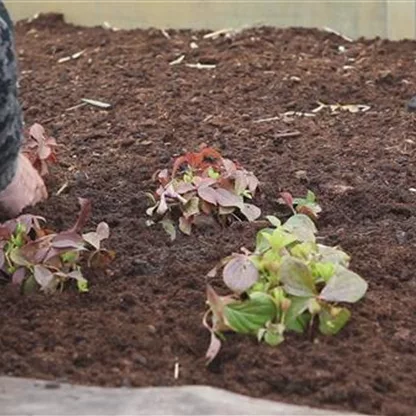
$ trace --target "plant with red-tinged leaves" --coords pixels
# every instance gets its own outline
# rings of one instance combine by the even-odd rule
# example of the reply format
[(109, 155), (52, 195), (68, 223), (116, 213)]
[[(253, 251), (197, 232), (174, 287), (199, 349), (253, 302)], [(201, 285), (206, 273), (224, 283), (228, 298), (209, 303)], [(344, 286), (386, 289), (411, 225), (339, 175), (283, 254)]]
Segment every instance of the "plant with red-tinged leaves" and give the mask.
[(190, 235), (193, 225), (208, 221), (217, 220), (224, 225), (229, 223), (233, 220), (241, 220), (255, 221), (261, 214), (260, 208), (245, 201), (248, 199), (252, 199), (260, 183), (253, 173), (246, 170), (237, 163), (225, 158), (215, 149), (202, 145), (198, 152), (191, 152), (178, 157), (174, 162), (171, 175), (167, 168), (159, 172), (155, 177), (159, 184), (156, 194), (147, 194), (154, 205), (147, 210), (148, 216), (155, 216), (162, 224), (173, 240), (177, 236), (174, 221), (178, 219), (179, 229), (185, 234)]
[(316, 199), (316, 195), (312, 191), (308, 190), (305, 198), (295, 198), (288, 192), (281, 192), (278, 202), (285, 205), (289, 207), (293, 214), (297, 213), (306, 215), (315, 221), (318, 219), (318, 215), (322, 212), (322, 210)]
[(0, 225), (0, 270), (3, 280), (10, 281), (22, 288), (23, 294), (39, 289), (48, 293), (63, 289), (65, 284), (70, 281), (75, 281), (80, 292), (88, 292), (88, 283), (81, 271), (81, 263), (86, 259), (88, 265), (96, 267), (105, 266), (113, 259), (114, 253), (101, 248), (101, 241), (109, 237), (109, 226), (103, 222), (99, 224), (95, 232), (80, 234), (91, 211), (91, 204), (88, 200), (80, 198), (79, 201), (81, 208), (77, 221), (69, 230), (57, 233), (42, 227), (41, 223), (45, 222), (44, 218), (31, 215), (23, 215)]
[(55, 139), (46, 135), (45, 129), (40, 124), (36, 123), (29, 128), (28, 136), (25, 139), (23, 146), (23, 153), (25, 154), (42, 177), (46, 176), (49, 173), (48, 164), (57, 162), (56, 151), (57, 144)]

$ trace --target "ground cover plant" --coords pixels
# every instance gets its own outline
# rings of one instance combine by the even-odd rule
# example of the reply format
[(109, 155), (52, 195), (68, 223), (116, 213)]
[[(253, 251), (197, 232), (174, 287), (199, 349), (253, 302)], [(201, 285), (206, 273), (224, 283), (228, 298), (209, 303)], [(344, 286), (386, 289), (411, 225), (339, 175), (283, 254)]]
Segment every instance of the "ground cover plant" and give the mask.
[[(256, 28), (232, 36), (204, 39), (205, 32), (167, 30), (170, 40), (159, 30), (117, 31), (69, 26), (57, 15), (17, 24), (16, 36), (21, 74), (19, 82), (26, 125), (39, 122), (50, 136), (57, 138), (59, 163), (48, 168), (49, 201), (30, 210), (30, 214), (45, 217), (51, 230), (70, 230), (79, 209), (77, 198), (81, 196), (92, 200), (91, 224), (108, 223), (112, 233), (108, 244), (117, 254), (108, 274), (82, 269), (89, 284), (89, 294), (78, 293), (75, 282), (56, 297), (36, 291), (25, 297), (11, 283), (2, 287), (0, 331), (0, 374), (93, 385), (142, 387), (204, 384), (259, 398), (371, 415), (413, 416), (415, 407), (416, 356), (415, 321), (415, 197), (416, 135), (414, 114), (404, 108), (416, 83), (414, 41), (361, 40), (349, 43), (336, 36), (313, 30)], [(369, 289), (361, 302), (338, 305), (351, 310), (351, 319), (336, 336), (322, 336), (314, 326), (312, 342), (308, 332), (284, 331), (285, 341), (273, 348), (253, 335), (226, 333), (219, 355), (207, 367), (205, 356), (211, 335), (201, 323), (206, 307), (206, 273), (224, 258), (246, 246), (253, 254), (259, 228), (270, 227), (262, 222), (235, 221), (232, 226), (201, 228), (172, 243), (161, 226), (148, 227), (146, 191), (155, 190), (154, 172), (171, 166), (171, 159), (182, 149), (197, 151), (203, 141), (241, 164), (262, 182), (252, 202), (266, 215), (273, 212), (285, 224), (292, 210), (277, 202), (284, 190), (304, 197), (308, 188), (317, 195), (322, 208), (316, 223), (318, 244), (341, 248), (351, 256), (350, 269), (368, 281)], [(314, 114), (317, 103), (366, 104), (372, 108), (364, 112), (322, 110)], [(220, 275), (208, 281), (219, 296), (231, 294)], [(83, 98), (111, 104), (107, 109), (82, 103)], [(58, 64), (58, 60), (86, 50), (80, 57)], [(175, 66), (168, 64), (184, 54), (184, 60)], [(185, 66), (199, 63), (212, 65), (208, 68)]]
[[(209, 284), (207, 290), (207, 300), (210, 308), (203, 318), (204, 325), (211, 333), (211, 342), (206, 355), (209, 363), (217, 356), (221, 345), (220, 338), (224, 339), (223, 332), (233, 332), (253, 335), (271, 346), (276, 346), (284, 342), (286, 330), (302, 333), (309, 329), (311, 336), (315, 323), (323, 335), (335, 335), (343, 328), (350, 318), (351, 314), (348, 308), (339, 304), (358, 302), (365, 294), (369, 285), (359, 275), (348, 269), (350, 258), (342, 249), (317, 243), (316, 237), (317, 228), (308, 215), (295, 213), (283, 224), (276, 216), (269, 216), (270, 227), (261, 230), (257, 233), (255, 249), (253, 253), (243, 248), (243, 254), (234, 254), (224, 259), (220, 264), (223, 269), (223, 281), (232, 294), (220, 297)], [(217, 267), (210, 272), (209, 277), (216, 277)], [(207, 322), (211, 315), (211, 325)], [(299, 199), (299, 203), (303, 204), (303, 199)]]
[(19, 216), (0, 225), (0, 266), (1, 280), (6, 283), (10, 283), (22, 287), (22, 292), (26, 294), (38, 289), (50, 293), (57, 291), (62, 291), (67, 283), (73, 281), (80, 292), (88, 292), (88, 281), (83, 275), (81, 266), (83, 262), (89, 267), (105, 267), (115, 254), (101, 247), (101, 242), (109, 237), (110, 229), (104, 221), (98, 224), (96, 231), (82, 234), (82, 230), (91, 212), (91, 202), (80, 198), (81, 209), (76, 223), (68, 230), (57, 232), (47, 229), (44, 225), (46, 220), (41, 217), (28, 214)]
[[(37, 215), (25, 214), (0, 224), (0, 279), (2, 283), (11, 283), (21, 288), (22, 293), (27, 294), (39, 289), (44, 292), (51, 293), (58, 291), (62, 291), (68, 282), (75, 282), (79, 292), (88, 292), (88, 282), (82, 272), (82, 265), (98, 268), (105, 266), (114, 258), (115, 253), (102, 247), (102, 241), (108, 239), (110, 235), (110, 230), (107, 222), (100, 222), (95, 231), (86, 233), (82, 232), (91, 214), (91, 201), (84, 198), (79, 198), (80, 211), (74, 225), (70, 228), (60, 232), (49, 229), (45, 218)], [(49, 165), (58, 162), (56, 151), (57, 143), (55, 139), (48, 136), (42, 125), (35, 123), (29, 129), (24, 138), (23, 147), (23, 152), (43, 178), (49, 174)]]
[(253, 173), (246, 170), (238, 163), (223, 157), (216, 149), (201, 145), (198, 152), (189, 152), (175, 159), (171, 174), (168, 169), (164, 169), (155, 175), (159, 184), (156, 195), (148, 194), (153, 205), (147, 211), (147, 215), (157, 217), (171, 237), (171, 239), (176, 239), (175, 222), (178, 222), (180, 231), (188, 235), (192, 232), (192, 225), (196, 225), (202, 221), (218, 221), (223, 225), (227, 225), (236, 220), (255, 221), (261, 214), (261, 210), (255, 205), (246, 201), (253, 198), (260, 182)]

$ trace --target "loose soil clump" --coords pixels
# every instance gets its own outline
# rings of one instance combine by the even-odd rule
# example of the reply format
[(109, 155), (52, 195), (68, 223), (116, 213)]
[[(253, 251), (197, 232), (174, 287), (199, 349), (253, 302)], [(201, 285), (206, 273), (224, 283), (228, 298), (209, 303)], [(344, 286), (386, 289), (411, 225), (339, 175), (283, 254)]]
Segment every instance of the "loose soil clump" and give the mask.
[[(414, 94), (416, 43), (412, 41), (359, 40), (350, 44), (337, 36), (315, 30), (258, 28), (218, 39), (203, 39), (204, 32), (170, 31), (170, 40), (157, 30), (111, 31), (107, 29), (74, 27), (55, 14), (17, 25), (21, 95), (27, 126), (38, 121), (63, 146), (59, 149), (59, 164), (51, 168), (49, 201), (29, 211), (43, 215), (58, 230), (71, 225), (78, 210), (77, 197), (90, 198), (93, 204), (93, 225), (106, 220), (113, 232), (108, 244), (118, 253), (110, 274), (89, 274), (90, 292), (82, 295), (71, 289), (53, 296), (38, 294), (23, 297), (11, 287), (1, 287), (0, 374), (49, 379), (106, 386), (160, 386), (207, 384), (255, 397), (328, 408), (387, 415), (414, 415), (416, 407), (416, 255), (416, 194), (410, 190), (416, 187), (416, 115), (406, 111), (405, 103)], [(210, 336), (200, 323), (205, 309), (205, 275), (220, 259), (243, 246), (252, 248), (256, 227), (247, 223), (226, 228), (201, 228), (188, 237), (180, 234), (172, 244), (161, 227), (146, 227), (146, 191), (154, 189), (153, 172), (167, 166), (178, 153), (195, 150), (202, 142), (218, 148), (224, 156), (236, 159), (261, 179), (261, 190), (255, 201), (265, 214), (281, 214), (286, 211), (277, 203), (280, 191), (287, 190), (296, 195), (305, 195), (307, 188), (315, 192), (324, 211), (319, 220), (320, 234), (327, 244), (339, 245), (353, 257), (351, 268), (370, 282), (367, 297), (352, 308), (352, 320), (337, 337), (317, 336), (313, 342), (303, 335), (293, 335), (277, 349), (243, 336), (229, 336), (214, 364), (206, 369), (204, 357)], [(258, 122), (290, 111), (307, 113), (317, 107), (317, 100), (329, 104), (364, 104), (372, 107), (366, 112), (332, 114), (325, 108), (312, 117), (296, 114)], [(77, 107), (83, 97), (109, 103), (113, 108), (103, 109), (88, 105)], [(58, 59), (84, 51), (79, 58), (58, 64)], [(217, 66), (208, 70), (185, 66), (198, 63)], [(186, 59), (177, 65), (168, 65), (184, 53)], [(175, 361), (180, 363), (179, 379), (174, 378)], [(55, 192), (67, 181), (68, 186), (58, 197)]]

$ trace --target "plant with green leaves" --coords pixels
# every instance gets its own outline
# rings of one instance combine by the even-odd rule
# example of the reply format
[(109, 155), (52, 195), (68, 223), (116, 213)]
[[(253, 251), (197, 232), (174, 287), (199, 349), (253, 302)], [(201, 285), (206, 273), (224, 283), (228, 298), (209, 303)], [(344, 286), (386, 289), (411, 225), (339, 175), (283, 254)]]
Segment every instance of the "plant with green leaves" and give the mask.
[(94, 231), (82, 234), (81, 232), (91, 212), (91, 202), (80, 197), (81, 210), (74, 226), (68, 230), (60, 232), (53, 232), (40, 225), (45, 222), (44, 218), (31, 215), (23, 215), (0, 225), (0, 279), (5, 282), (18, 285), (24, 294), (39, 290), (49, 293), (62, 290), (67, 283), (74, 282), (80, 292), (88, 292), (88, 283), (81, 270), (81, 264), (85, 262), (89, 268), (105, 267), (114, 257), (114, 253), (103, 248), (102, 241), (108, 238), (110, 230), (106, 222), (101, 222)]
[(231, 332), (256, 336), (259, 341), (275, 346), (283, 342), (286, 331), (302, 333), (308, 329), (312, 331), (316, 324), (323, 335), (335, 335), (343, 328), (350, 318), (351, 312), (342, 304), (358, 302), (365, 294), (368, 286), (364, 279), (349, 269), (350, 258), (340, 247), (332, 247), (320, 244), (316, 240), (317, 230), (313, 221), (306, 214), (295, 214), (283, 224), (274, 216), (267, 216), (271, 226), (257, 232), (255, 249), (253, 253), (245, 249), (222, 260), (207, 276), (215, 277), (221, 268), (224, 284), (233, 292), (226, 296), (219, 296), (210, 284), (207, 288), (207, 303), (209, 308), (204, 317), (203, 324), (211, 333), (211, 342), (206, 355), (209, 364), (219, 352), (224, 333)]
[(308, 190), (305, 198), (299, 197), (295, 198), (288, 192), (282, 192), (278, 201), (280, 203), (288, 206), (293, 214), (300, 213), (304, 214), (308, 216), (312, 219), (316, 221), (318, 217), (322, 210), (321, 206), (318, 204), (316, 196), (312, 191)]
[(190, 235), (193, 226), (202, 223), (217, 221), (224, 225), (234, 220), (243, 221), (255, 221), (261, 214), (260, 208), (246, 201), (252, 199), (259, 184), (258, 179), (250, 172), (244, 169), (237, 163), (222, 157), (218, 151), (202, 145), (200, 151), (194, 153), (190, 152), (177, 158), (173, 165), (172, 173), (165, 169), (158, 173), (156, 178), (160, 185), (155, 194), (147, 194), (153, 205), (147, 209), (147, 214), (154, 219), (148, 221), (149, 226), (159, 221), (173, 241), (176, 237), (176, 223), (183, 234)]

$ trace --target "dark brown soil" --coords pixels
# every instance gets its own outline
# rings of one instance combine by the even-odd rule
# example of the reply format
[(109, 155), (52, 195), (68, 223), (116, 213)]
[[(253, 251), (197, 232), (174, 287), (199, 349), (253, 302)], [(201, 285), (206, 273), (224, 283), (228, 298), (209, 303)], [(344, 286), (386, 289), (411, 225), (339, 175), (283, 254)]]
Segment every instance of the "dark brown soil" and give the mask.
[[(386, 415), (414, 415), (416, 411), (416, 194), (408, 190), (416, 185), (416, 115), (405, 110), (405, 103), (416, 91), (416, 42), (358, 41), (350, 44), (335, 36), (311, 30), (261, 28), (240, 33), (232, 39), (202, 40), (202, 33), (171, 30), (169, 40), (158, 30), (124, 32), (74, 27), (53, 16), (17, 25), (21, 75), (21, 91), (27, 125), (38, 121), (64, 145), (49, 184), (51, 199), (35, 209), (59, 228), (71, 225), (77, 213), (77, 195), (94, 200), (93, 224), (105, 219), (112, 228), (111, 246), (118, 253), (112, 276), (90, 275), (90, 293), (82, 295), (70, 290), (49, 298), (39, 294), (23, 298), (11, 288), (1, 289), (0, 374), (110, 386), (145, 386), (207, 384), (256, 397), (308, 405)], [(263, 183), (257, 202), (266, 214), (278, 212), (277, 197), (281, 188), (302, 195), (308, 187), (317, 193), (324, 210), (318, 225), (328, 244), (339, 244), (353, 256), (352, 268), (368, 280), (370, 289), (364, 301), (353, 306), (353, 319), (339, 336), (330, 339), (319, 335), (314, 344), (302, 336), (292, 336), (278, 349), (258, 345), (255, 339), (230, 335), (216, 363), (207, 370), (203, 357), (210, 338), (200, 322), (204, 311), (205, 273), (222, 257), (252, 243), (255, 229), (249, 225), (220, 230), (207, 229), (170, 243), (162, 229), (146, 227), (144, 192), (154, 187), (150, 176), (184, 149), (192, 150), (202, 142), (216, 146), (255, 172)], [(368, 104), (372, 109), (365, 113), (332, 115), (325, 109), (312, 118), (300, 116), (260, 123), (254, 121), (289, 111), (311, 111), (319, 100), (327, 103)], [(72, 109), (83, 97), (112, 103), (113, 109), (104, 110), (88, 106)], [(215, 70), (187, 68), (184, 62), (217, 64)], [(59, 64), (57, 59), (85, 50), (79, 59)], [(278, 138), (281, 131), (300, 131), (300, 137)], [(295, 174), (304, 169), (310, 182), (302, 183)], [(180, 378), (174, 381), (174, 361), (180, 362)], [(185, 61), (173, 67), (168, 63), (185, 53)], [(54, 194), (68, 180), (69, 189), (58, 197)], [(339, 185), (353, 187), (341, 193)], [(345, 54), (338, 51), (340, 44), (347, 48)], [(189, 43), (196, 42), (200, 48), (192, 49)]]

